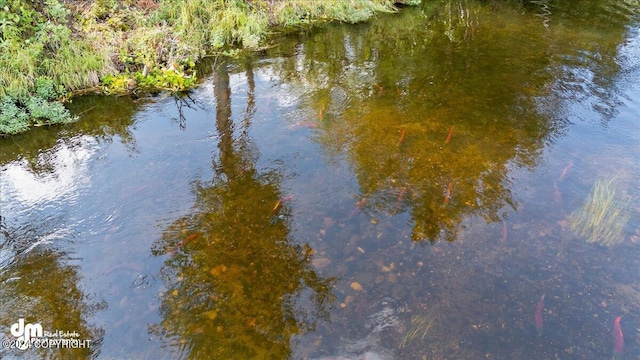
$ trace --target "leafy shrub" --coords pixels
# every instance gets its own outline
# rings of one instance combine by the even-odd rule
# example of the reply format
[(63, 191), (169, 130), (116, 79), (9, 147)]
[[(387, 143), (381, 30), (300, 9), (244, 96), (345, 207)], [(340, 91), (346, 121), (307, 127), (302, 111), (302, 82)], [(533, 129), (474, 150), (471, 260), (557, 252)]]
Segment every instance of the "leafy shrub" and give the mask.
[(26, 107), (35, 125), (48, 125), (65, 123), (69, 123), (75, 121), (75, 117), (72, 117), (69, 111), (59, 102), (50, 102), (39, 97), (32, 97), (26, 102)]
[(5, 95), (0, 102), (0, 134), (16, 134), (28, 130), (29, 126), (28, 122), (29, 116), (24, 109), (17, 106), (15, 99)]
[(0, 0), (0, 134), (12, 134), (24, 131), (33, 125), (63, 123), (75, 120), (57, 99), (67, 97), (67, 92), (99, 86), (101, 80), (105, 93), (170, 91), (181, 92), (195, 86), (197, 80), (191, 59), (198, 59), (209, 51), (232, 54), (238, 49), (230, 49), (231, 44), (250, 49), (260, 47), (271, 25), (297, 26), (332, 20), (354, 22), (367, 19), (376, 11), (392, 11), (393, 0), (328, 1), (312, 0), (266, 1), (262, 0), (97, 0), (83, 1), (55, 0)]
[(35, 80), (36, 85), (35, 94), (21, 101), (10, 96), (4, 96), (0, 102), (0, 135), (15, 134), (28, 130), (30, 125), (46, 125), (66, 123), (72, 122), (76, 120), (64, 106), (61, 102), (55, 100), (61, 97), (64, 93), (64, 89), (61, 85), (56, 85), (52, 79), (42, 77)]
[(191, 69), (196, 65), (192, 62), (186, 66), (175, 63), (168, 68), (153, 69), (149, 71), (137, 72), (130, 74), (109, 75), (103, 78), (102, 82), (105, 93), (112, 94), (116, 93), (137, 92), (156, 92), (161, 91), (180, 92), (188, 90), (196, 86), (197, 80), (195, 71), (189, 70), (188, 74), (184, 71), (185, 67)]
[(41, 77), (36, 80), (36, 95), (40, 98), (47, 100), (53, 100), (58, 98), (64, 94), (64, 89), (61, 85), (57, 85), (50, 79)]
[(36, 80), (43, 77), (51, 80), (56, 84), (71, 90), (95, 85), (88, 74), (93, 72), (104, 73), (108, 59), (104, 54), (98, 54), (89, 42), (83, 40), (79, 34), (72, 32), (73, 25), (70, 21), (70, 11), (61, 0), (30, 1), (26, 0), (0, 0), (0, 41), (1, 47), (0, 56), (0, 96), (11, 96), (24, 104), (30, 96), (33, 96), (37, 86)]

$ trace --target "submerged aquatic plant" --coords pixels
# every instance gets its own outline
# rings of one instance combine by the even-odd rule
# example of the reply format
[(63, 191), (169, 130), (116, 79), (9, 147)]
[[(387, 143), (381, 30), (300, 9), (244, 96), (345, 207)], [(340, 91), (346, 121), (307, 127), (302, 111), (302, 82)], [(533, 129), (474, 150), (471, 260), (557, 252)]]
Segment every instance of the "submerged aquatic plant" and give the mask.
[(424, 340), (432, 326), (435, 316), (428, 314), (420, 314), (414, 315), (411, 319), (411, 328), (407, 332), (404, 337), (400, 345), (400, 348), (404, 348), (417, 339)]
[(615, 186), (616, 176), (605, 180), (597, 180), (594, 185), (589, 195), (583, 204), (581, 208), (573, 212), (570, 217), (570, 223), (572, 230), (576, 232), (580, 237), (586, 238), (587, 242), (592, 243), (597, 243), (608, 246), (623, 242), (622, 230), (630, 217), (629, 206), (631, 202), (631, 198), (623, 194), (617, 194)]

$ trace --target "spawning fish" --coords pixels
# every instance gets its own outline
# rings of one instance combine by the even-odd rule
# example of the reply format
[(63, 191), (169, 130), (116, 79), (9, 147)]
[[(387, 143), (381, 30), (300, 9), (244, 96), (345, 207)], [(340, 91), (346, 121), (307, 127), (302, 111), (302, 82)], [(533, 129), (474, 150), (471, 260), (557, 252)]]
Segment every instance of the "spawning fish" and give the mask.
[(397, 198), (396, 211), (399, 210), (402, 204), (403, 198), (407, 191), (407, 187), (402, 187)]
[(543, 319), (542, 314), (544, 310), (544, 302), (545, 294), (543, 293), (540, 299), (536, 305), (534, 319), (536, 329), (539, 336), (542, 336), (543, 332)]
[(506, 223), (503, 223), (502, 234), (502, 238), (501, 240), (502, 242), (506, 242), (507, 240), (507, 227)]
[(284, 197), (279, 199), (276, 203), (271, 212), (272, 215), (276, 213), (280, 208), (283, 202), (289, 201), (294, 199), (295, 198), (294, 195), (288, 195)]
[(274, 207), (272, 208), (271, 213), (272, 215), (276, 213), (280, 207), (280, 206), (282, 203), (282, 199), (279, 199), (276, 203)]
[(397, 145), (399, 148), (402, 144), (405, 138), (406, 130), (406, 128), (402, 130), (401, 136), (397, 144)]
[(620, 323), (622, 316), (618, 316), (614, 322), (614, 326), (612, 331), (613, 345), (613, 355), (612, 360), (621, 360), (624, 350), (624, 341)]
[(558, 179), (559, 182), (564, 181), (565, 178), (568, 172), (572, 167), (573, 165), (573, 161), (570, 161), (568, 165), (563, 168), (563, 170), (560, 175)]
[(195, 233), (188, 236), (179, 242), (170, 252), (170, 253), (174, 253), (178, 250), (185, 246), (188, 243), (195, 239), (195, 238), (199, 235)]
[(451, 194), (452, 182), (449, 182), (446, 189), (444, 196), (444, 204), (448, 204), (450, 199)]
[(446, 136), (445, 144), (448, 144), (450, 141), (453, 133), (454, 127), (455, 126), (452, 126), (449, 131), (447, 138)]
[(312, 122), (300, 122), (290, 126), (292, 129), (297, 128), (303, 127), (310, 128), (316, 128), (318, 125), (318, 123)]
[(357, 202), (355, 207), (351, 212), (349, 218), (352, 218), (356, 216), (360, 213), (361, 209), (362, 206), (367, 203), (367, 199), (368, 198), (364, 197), (359, 201)]
[(562, 194), (558, 186), (556, 181), (554, 181), (553, 187), (554, 191), (554, 195), (553, 193), (554, 198), (554, 202), (558, 203), (562, 203), (563, 199), (562, 198)]

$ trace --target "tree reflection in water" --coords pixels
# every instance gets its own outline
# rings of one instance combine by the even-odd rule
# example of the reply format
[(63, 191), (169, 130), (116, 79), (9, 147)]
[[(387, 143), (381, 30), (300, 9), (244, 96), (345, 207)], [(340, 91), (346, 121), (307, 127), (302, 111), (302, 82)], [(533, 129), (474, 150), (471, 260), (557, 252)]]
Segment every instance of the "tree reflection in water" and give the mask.
[(177, 220), (166, 229), (154, 252), (156, 255), (169, 254), (161, 275), (167, 289), (163, 296), (161, 308), (162, 323), (152, 326), (152, 332), (169, 339), (178, 352), (197, 359), (252, 358), (284, 359), (291, 355), (290, 341), (292, 336), (315, 329), (318, 319), (327, 317), (328, 307), (333, 299), (331, 291), (332, 279), (321, 278), (314, 270), (308, 260), (312, 249), (306, 245), (297, 244), (290, 239), (290, 210), (286, 203), (277, 202), (284, 197), (279, 191), (280, 175), (275, 172), (260, 173), (253, 165), (258, 157), (247, 134), (253, 107), (254, 82), (251, 66), (246, 69), (249, 86), (249, 100), (238, 136), (234, 137), (236, 123), (232, 121), (229, 76), (226, 64), (219, 64), (214, 75), (214, 94), (216, 101), (216, 125), (219, 138), (218, 145), (219, 158), (213, 162), (214, 176), (212, 182), (194, 181), (196, 201), (190, 214)]
[[(48, 235), (36, 235), (47, 232), (48, 223), (39, 229), (28, 226), (15, 227), (1, 223), (0, 228), (4, 241), (0, 242), (0, 251), (3, 255), (12, 252), (16, 253), (11, 262), (0, 264), (0, 300), (0, 322), (7, 331), (6, 339), (13, 338), (8, 333), (9, 327), (21, 318), (27, 323), (40, 323), (44, 331), (53, 333), (59, 331), (77, 333), (78, 337), (68, 337), (68, 339), (87, 340), (88, 348), (32, 348), (25, 350), (8, 349), (4, 348), (0, 349), (0, 357), (51, 359), (91, 359), (100, 353), (104, 335), (104, 329), (89, 324), (87, 320), (98, 311), (106, 308), (106, 303), (92, 301), (79, 287), (81, 278), (79, 267), (67, 264), (69, 260), (65, 254), (40, 241)], [(34, 238), (40, 239), (37, 243), (32, 242)]]

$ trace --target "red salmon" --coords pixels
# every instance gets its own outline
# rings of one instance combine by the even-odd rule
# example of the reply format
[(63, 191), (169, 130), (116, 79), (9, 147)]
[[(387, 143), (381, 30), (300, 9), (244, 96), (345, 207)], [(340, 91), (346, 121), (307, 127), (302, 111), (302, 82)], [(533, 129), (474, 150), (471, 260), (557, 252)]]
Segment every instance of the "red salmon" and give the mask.
[(452, 182), (449, 182), (445, 191), (444, 196), (444, 204), (448, 204), (450, 199), (451, 194)]
[(396, 211), (400, 209), (405, 195), (407, 191), (407, 187), (402, 187), (397, 198)]
[(540, 337), (543, 333), (543, 319), (542, 315), (544, 310), (544, 302), (545, 294), (543, 293), (540, 299), (536, 305), (535, 310), (534, 320), (536, 329)]
[(280, 208), (283, 202), (289, 201), (294, 199), (294, 195), (288, 195), (284, 197), (279, 199), (276, 203), (271, 212), (272, 215), (276, 213)]
[(568, 165), (566, 166), (565, 166), (558, 179), (560, 182), (564, 180), (568, 172), (572, 167), (573, 165), (573, 161), (570, 161)]
[(453, 133), (454, 127), (455, 126), (452, 126), (449, 131), (447, 138), (446, 136), (445, 144), (448, 144), (450, 141)]
[(614, 325), (612, 332), (613, 342), (613, 360), (618, 360), (622, 359), (622, 357), (624, 350), (624, 341), (620, 323), (622, 316), (615, 318)]
[(279, 209), (282, 203), (282, 199), (279, 199), (276, 203), (274, 207), (272, 208), (271, 213), (272, 215), (276, 213)]
[(404, 129), (403, 129), (399, 140), (397, 144), (397, 145), (399, 148), (402, 144), (404, 140), (406, 132), (406, 128)]
[(554, 193), (554, 202), (558, 203), (559, 204), (563, 202), (562, 194), (557, 184), (557, 181), (554, 181), (553, 185)]
[(502, 242), (506, 242), (507, 240), (507, 227), (506, 223), (503, 223), (502, 234), (502, 238), (501, 240)]
[(197, 238), (198, 234), (195, 233), (188, 236), (179, 242), (170, 252), (170, 253), (174, 253), (176, 252), (183, 247), (188, 243)]
[(293, 129), (296, 128), (303, 127), (312, 128), (316, 128), (318, 125), (318, 123), (312, 122), (300, 122), (295, 124), (294, 124), (289, 127)]
[(360, 213), (362, 206), (367, 203), (367, 199), (368, 198), (364, 197), (359, 201), (357, 202), (355, 207), (351, 212), (349, 216), (349, 218), (352, 218), (356, 216)]
[(322, 105), (318, 112), (318, 119), (323, 119), (324, 115), (325, 107), (325, 105)]

